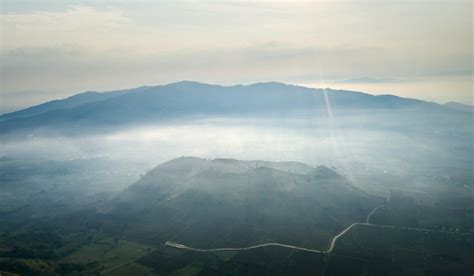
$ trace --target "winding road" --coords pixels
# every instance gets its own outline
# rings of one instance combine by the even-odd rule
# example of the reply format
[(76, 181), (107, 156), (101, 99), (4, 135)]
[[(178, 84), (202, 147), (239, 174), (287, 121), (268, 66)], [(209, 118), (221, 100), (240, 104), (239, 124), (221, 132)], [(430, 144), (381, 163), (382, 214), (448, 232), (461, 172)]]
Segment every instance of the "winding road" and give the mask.
[(179, 249), (185, 249), (193, 251), (202, 252), (206, 252), (227, 251), (241, 251), (250, 250), (263, 247), (272, 246), (283, 247), (287, 248), (294, 249), (316, 253), (325, 253), (325, 251), (318, 250), (300, 247), (290, 245), (275, 243), (268, 243), (256, 245), (248, 247), (236, 248), (223, 248), (205, 249), (201, 249), (189, 247), (185, 245), (170, 241), (165, 241), (165, 245)]
[[(334, 249), (336, 242), (340, 238), (354, 227), (361, 225), (373, 227), (388, 228), (392, 229), (396, 228), (415, 231), (434, 232), (448, 232), (443, 230), (425, 229), (418, 228), (404, 227), (398, 227), (390, 225), (386, 225), (372, 224), (369, 222), (372, 215), (380, 208), (384, 207), (385, 203), (377, 206), (368, 214), (366, 218), (366, 222), (357, 222), (350, 225), (344, 229), (338, 234), (333, 237), (327, 250), (319, 250), (278, 243), (265, 243), (247, 247), (227, 248), (223, 248), (203, 249), (190, 247), (176, 242), (170, 241), (166, 241), (164, 245), (178, 249), (182, 249), (194, 251), (199, 252), (207, 252), (230, 251), (243, 251), (272, 246), (281, 247), (316, 253), (325, 254), (330, 254)], [(390, 192), (388, 196), (386, 202), (388, 202), (390, 198)]]

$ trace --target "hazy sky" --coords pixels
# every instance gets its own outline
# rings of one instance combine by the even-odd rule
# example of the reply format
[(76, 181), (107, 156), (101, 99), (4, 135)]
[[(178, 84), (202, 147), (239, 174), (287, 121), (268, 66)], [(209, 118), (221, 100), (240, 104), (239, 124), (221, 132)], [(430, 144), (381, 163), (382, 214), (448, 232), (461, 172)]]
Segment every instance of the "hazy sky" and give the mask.
[(472, 104), (473, 98), (473, 1), (424, 1), (416, 3), (412, 1), (293, 1), (289, 2), (261, 1), (238, 2), (204, 1), (44, 1), (0, 0), (1, 46), (1, 111), (6, 111), (55, 98), (60, 98), (88, 90), (101, 91), (189, 80), (225, 84), (277, 81), (311, 86), (352, 89), (376, 94), (387, 93), (439, 102), (456, 101)]

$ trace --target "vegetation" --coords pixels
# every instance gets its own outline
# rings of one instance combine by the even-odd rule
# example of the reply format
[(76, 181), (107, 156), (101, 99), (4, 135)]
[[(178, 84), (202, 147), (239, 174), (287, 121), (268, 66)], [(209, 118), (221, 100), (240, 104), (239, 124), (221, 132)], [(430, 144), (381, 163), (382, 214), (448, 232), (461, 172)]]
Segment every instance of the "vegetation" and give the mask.
[[(206, 160), (197, 158), (180, 158), (163, 164), (150, 171), (137, 182), (108, 200), (99, 201), (90, 206), (72, 204), (60, 210), (48, 203), (54, 192), (45, 191), (43, 196), (31, 201), (36, 211), (52, 213), (31, 220), (32, 209), (27, 207), (2, 214), (4, 231), (0, 235), (0, 270), (25, 275), (273, 275), (443, 275), (449, 272), (455, 275), (469, 275), (474, 270), (473, 263), (472, 203), (464, 186), (441, 193), (447, 184), (442, 181), (417, 189), (396, 189), (388, 183), (385, 187), (391, 195), (386, 199), (381, 185), (379, 195), (373, 195), (355, 186), (338, 172), (322, 166), (316, 168), (299, 163), (248, 162), (229, 159)], [(323, 250), (318, 253), (278, 247), (263, 247), (245, 251), (198, 252), (176, 249), (163, 244), (169, 240), (200, 248), (241, 247), (273, 242)], [(332, 238), (353, 223), (357, 223), (336, 240), (333, 252), (325, 252)]]

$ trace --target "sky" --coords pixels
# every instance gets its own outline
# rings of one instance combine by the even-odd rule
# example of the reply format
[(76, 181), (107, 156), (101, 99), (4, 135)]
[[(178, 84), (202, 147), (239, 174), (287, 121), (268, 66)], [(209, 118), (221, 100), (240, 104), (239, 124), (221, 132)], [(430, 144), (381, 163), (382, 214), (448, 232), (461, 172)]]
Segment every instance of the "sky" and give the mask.
[(309, 86), (362, 91), (374, 94), (390, 94), (442, 103), (452, 101), (473, 104), (473, 1), (467, 1), (245, 1), (86, 1), (0, 0), (0, 114), (53, 99), (62, 98), (85, 91), (105, 91), (189, 80), (226, 85), (273, 81)]

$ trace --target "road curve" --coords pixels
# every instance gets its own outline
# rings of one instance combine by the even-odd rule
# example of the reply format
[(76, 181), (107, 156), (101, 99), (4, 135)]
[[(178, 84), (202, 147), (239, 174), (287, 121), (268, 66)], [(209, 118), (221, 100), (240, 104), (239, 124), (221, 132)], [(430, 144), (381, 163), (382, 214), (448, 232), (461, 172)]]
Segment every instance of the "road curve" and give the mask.
[(184, 249), (199, 252), (207, 252), (230, 251), (241, 251), (250, 250), (263, 247), (274, 246), (287, 248), (316, 253), (325, 254), (331, 253), (333, 251), (336, 241), (342, 236), (356, 225), (372, 225), (367, 223), (353, 223), (347, 227), (342, 231), (331, 239), (331, 242), (328, 250), (319, 250), (301, 247), (291, 245), (276, 243), (269, 243), (254, 245), (255, 246), (232, 248), (223, 248), (203, 249), (190, 247), (176, 242), (170, 241), (166, 241), (165, 244), (166, 246), (173, 247), (179, 249)]
[(370, 223), (370, 219), (373, 214), (380, 208), (383, 208), (384, 206), (385, 205), (380, 205), (378, 206), (371, 211), (368, 215), (366, 219), (366, 223)]
[[(372, 224), (369, 222), (372, 215), (380, 208), (384, 207), (384, 204), (377, 206), (368, 214), (366, 218), (366, 222), (357, 222), (350, 225), (344, 229), (338, 234), (333, 237), (327, 250), (319, 250), (278, 243), (269, 243), (254, 245), (255, 246), (232, 248), (224, 248), (202, 249), (190, 247), (176, 242), (170, 241), (166, 241), (164, 245), (178, 249), (184, 249), (199, 252), (207, 252), (230, 251), (241, 251), (250, 250), (263, 247), (274, 246), (287, 248), (310, 252), (324, 254), (330, 254), (334, 249), (337, 240), (349, 231), (355, 226), (362, 225), (374, 227), (389, 228), (396, 228), (415, 231), (434, 232), (449, 232), (442, 230), (426, 229), (406, 227), (398, 227), (390, 225), (386, 225)], [(390, 192), (387, 198), (387, 203), (390, 199)]]
[(165, 241), (165, 245), (179, 249), (185, 249), (193, 251), (201, 252), (205, 252), (228, 251), (241, 251), (250, 250), (258, 248), (271, 246), (282, 247), (304, 251), (306, 251), (316, 253), (325, 253), (325, 251), (318, 250), (289, 245), (277, 243), (268, 243), (256, 245), (248, 247), (234, 248), (223, 248), (205, 249), (201, 249), (197, 248), (189, 247), (185, 245), (170, 241)]

